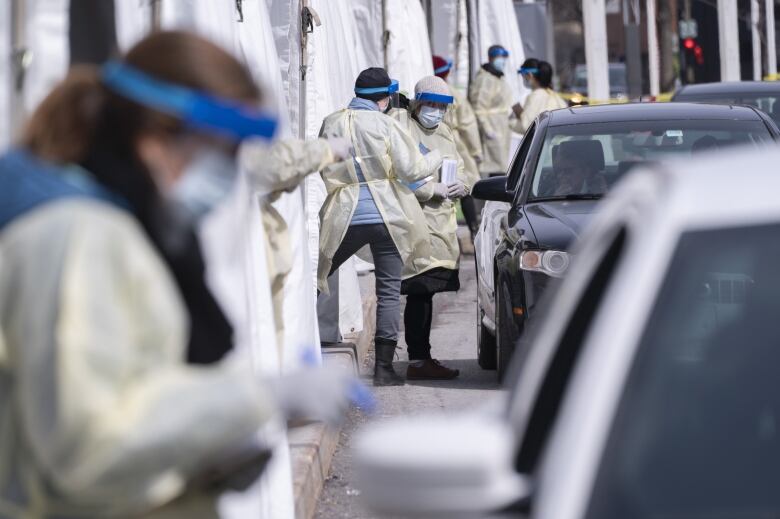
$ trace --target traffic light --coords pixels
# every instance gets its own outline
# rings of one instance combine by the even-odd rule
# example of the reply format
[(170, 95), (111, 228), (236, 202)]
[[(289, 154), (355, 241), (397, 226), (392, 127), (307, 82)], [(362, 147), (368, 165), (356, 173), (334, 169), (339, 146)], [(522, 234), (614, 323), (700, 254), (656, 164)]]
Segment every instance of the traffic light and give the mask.
[(683, 41), (683, 45), (685, 49), (689, 50), (693, 50), (695, 48), (696, 44), (694, 39), (692, 38), (685, 38)]
[(704, 63), (703, 51), (701, 46), (697, 44), (694, 48), (694, 57), (697, 64), (698, 65), (703, 65)]

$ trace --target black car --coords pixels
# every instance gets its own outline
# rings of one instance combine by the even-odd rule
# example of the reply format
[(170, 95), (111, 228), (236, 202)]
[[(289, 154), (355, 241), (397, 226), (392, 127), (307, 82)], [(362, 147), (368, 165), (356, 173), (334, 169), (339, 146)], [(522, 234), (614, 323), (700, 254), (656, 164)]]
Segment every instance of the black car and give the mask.
[(714, 104), (745, 105), (752, 106), (761, 110), (769, 115), (774, 120), (776, 124), (780, 125), (780, 81), (742, 81), (740, 82), (721, 82), (686, 85), (677, 90), (672, 98), (672, 102), (698, 102)]
[(766, 114), (752, 107), (678, 103), (645, 103), (576, 107), (542, 113), (527, 131), (509, 167), (508, 175), (484, 179), (475, 184), (472, 195), (476, 198), (489, 201), (483, 212), (483, 221), (476, 238), (478, 283), (478, 358), (480, 367), (497, 370), (501, 379), (522, 333), (535, 318), (537, 304), (551, 280), (564, 276), (572, 259), (566, 251), (590, 219), (600, 200), (628, 170), (640, 163), (657, 161), (672, 156), (687, 157), (725, 146), (771, 143), (780, 137), (780, 130)]

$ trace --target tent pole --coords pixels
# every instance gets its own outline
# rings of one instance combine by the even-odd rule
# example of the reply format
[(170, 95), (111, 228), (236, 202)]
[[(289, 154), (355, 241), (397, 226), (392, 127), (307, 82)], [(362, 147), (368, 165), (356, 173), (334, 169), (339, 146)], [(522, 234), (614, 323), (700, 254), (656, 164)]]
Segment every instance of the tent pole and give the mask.
[(717, 0), (717, 10), (719, 30), (719, 42), (721, 73), (721, 81), (741, 81), (739, 48), (737, 0)]
[(11, 46), (12, 81), (10, 95), (10, 109), (9, 120), (10, 136), (14, 134), (21, 126), (25, 117), (24, 90), (26, 73), (33, 57), (27, 45), (26, 24), (26, 0), (11, 0), (10, 10), (11, 20), (10, 42)]
[(762, 78), (762, 52), (759, 26), (760, 20), (760, 13), (759, 0), (750, 0), (750, 20), (752, 47), (753, 79), (759, 82)]
[(767, 75), (774, 76), (777, 72), (777, 60), (776, 47), (775, 24), (775, 0), (766, 0), (765, 6), (766, 28), (767, 50)]
[(609, 97), (608, 58), (606, 22), (606, 15), (605, 0), (583, 0), (582, 4), (583, 12), (583, 22), (585, 37), (585, 47), (588, 87), (588, 96), (592, 102), (605, 102)]
[(650, 95), (656, 98), (660, 93), (660, 80), (659, 76), (660, 68), (658, 37), (656, 22), (656, 0), (646, 0), (647, 26), (648, 55), (649, 73), (649, 81)]

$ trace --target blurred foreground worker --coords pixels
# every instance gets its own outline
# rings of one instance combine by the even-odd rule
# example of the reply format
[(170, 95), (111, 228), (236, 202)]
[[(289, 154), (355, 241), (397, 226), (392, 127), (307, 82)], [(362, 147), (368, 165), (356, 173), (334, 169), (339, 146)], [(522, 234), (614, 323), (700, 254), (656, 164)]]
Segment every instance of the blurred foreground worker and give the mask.
[(518, 106), (515, 110), (516, 120), (513, 129), (519, 133), (525, 133), (537, 116), (543, 112), (568, 107), (567, 103), (557, 94), (552, 90), (553, 68), (548, 62), (531, 58), (526, 60), (517, 72), (522, 75), (524, 82), (532, 91), (526, 99), (522, 107)]
[(481, 67), (469, 88), (469, 99), (474, 109), (479, 126), (483, 153), (483, 159), (479, 166), (483, 176), (499, 174), (505, 174), (508, 165), (511, 140), (510, 119), (513, 109), (512, 92), (508, 83), (504, 78), (504, 71), (509, 53), (505, 48), (499, 45), (492, 45), (488, 51), (489, 61)]
[(203, 39), (181, 32), (158, 32), (137, 44), (122, 61), (74, 68), (33, 113), (20, 147), (0, 157), (0, 390), (0, 516), (15, 518), (136, 517), (217, 518), (216, 497), (227, 488), (243, 489), (257, 477), (267, 459), (260, 447), (251, 444), (259, 427), (274, 415), (336, 420), (345, 409), (355, 381), (314, 367), (273, 380), (260, 380), (236, 357), (196, 368), (184, 361), (197, 348), (208, 355), (229, 349), (233, 331), (203, 283), (203, 264), (193, 227), (227, 192), (237, 174), (234, 157), (238, 142), (249, 137), (272, 139), (277, 122), (258, 108), (262, 96), (245, 68), (227, 53)]
[[(453, 130), (458, 152), (464, 162), (464, 171), (471, 185), (477, 182), (480, 178), (479, 165), (482, 161), (482, 150), (478, 123), (472, 107), (468, 99), (455, 88), (451, 88), (451, 93), (454, 98), (454, 102), (445, 114), (443, 122)], [(472, 236), (478, 231), (478, 214), (474, 200), (471, 196), (467, 195), (460, 200), (463, 213)], [(439, 56), (433, 56), (434, 74), (446, 82), (454, 63)]]
[(405, 381), (392, 369), (400, 324), (400, 282), (425, 270), (430, 263), (431, 251), (425, 216), (412, 190), (430, 181), (442, 162), (441, 154), (435, 150), (423, 157), (416, 142), (386, 113), (390, 106), (390, 96), (399, 87), (382, 68), (369, 68), (360, 73), (355, 84), (355, 97), (347, 108), (325, 117), (320, 133), (321, 137), (345, 137), (351, 140), (354, 150), (354, 158), (328, 167), (320, 172), (328, 193), (320, 213), (321, 228), (320, 232), (319, 289), (327, 293), (327, 277), (366, 244), (370, 246), (375, 266), (377, 305), (375, 342), (376, 360), (373, 380), (375, 385), (402, 385)]
[(430, 339), (433, 309), (433, 297), (435, 293), (459, 290), (459, 262), (460, 252), (457, 233), (456, 201), (468, 195), (474, 181), (465, 174), (464, 163), (458, 152), (455, 134), (443, 121), (445, 113), (454, 100), (449, 87), (443, 79), (435, 76), (429, 76), (421, 79), (415, 86), (415, 95), (411, 111), (400, 109), (393, 110), (391, 114), (416, 141), (422, 153), (427, 154), (435, 150), (441, 153), (443, 160), (442, 167), (432, 181), (415, 190), (415, 195), (423, 207), (431, 239), (431, 262), (424, 271), (403, 281), (401, 293), (407, 295), (404, 313), (405, 336), (410, 362), (407, 372), (407, 380), (453, 379), (459, 375), (459, 370), (448, 368), (432, 357)]

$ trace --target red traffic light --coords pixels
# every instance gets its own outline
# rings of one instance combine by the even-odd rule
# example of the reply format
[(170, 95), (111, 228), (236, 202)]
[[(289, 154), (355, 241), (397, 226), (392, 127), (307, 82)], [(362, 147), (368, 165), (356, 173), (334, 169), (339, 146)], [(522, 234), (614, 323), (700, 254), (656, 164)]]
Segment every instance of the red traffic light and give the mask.
[(685, 48), (689, 50), (693, 49), (697, 45), (696, 44), (693, 38), (685, 38), (683, 42), (684, 49)]

